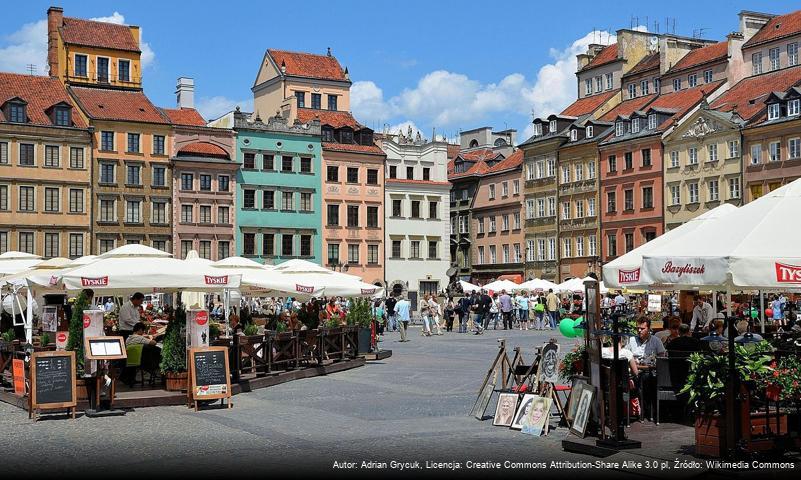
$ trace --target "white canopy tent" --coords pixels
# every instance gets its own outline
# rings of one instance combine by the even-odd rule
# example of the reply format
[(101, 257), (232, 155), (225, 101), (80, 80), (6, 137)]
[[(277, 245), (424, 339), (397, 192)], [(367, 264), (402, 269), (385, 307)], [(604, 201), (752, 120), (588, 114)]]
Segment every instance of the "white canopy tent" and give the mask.
[[(576, 277), (557, 285), (557, 289), (553, 290), (556, 292), (558, 288), (559, 293), (567, 293), (584, 294), (585, 289), (584, 282), (588, 280), (595, 280), (590, 277), (580, 278)], [(608, 293), (608, 289), (603, 282), (599, 282), (599, 290), (602, 295)]]
[(473, 292), (477, 292), (481, 291), (482, 287), (475, 285), (465, 281), (460, 280), (459, 283), (461, 286), (463, 293), (468, 294), (466, 293)]
[(535, 278), (519, 285), (518, 289), (523, 290), (537, 292), (546, 292), (550, 289), (553, 289), (554, 292), (558, 292), (558, 285), (554, 283), (547, 280)]
[(605, 284), (611, 288), (642, 288), (641, 276), (643, 256), (656, 252), (665, 247), (670, 247), (675, 241), (692, 232), (708, 221), (721, 218), (737, 210), (737, 207), (730, 204), (723, 204), (683, 224), (617, 258), (603, 266), (603, 276)]
[(519, 285), (509, 280), (497, 280), (488, 284), (484, 285), (482, 288), (487, 291), (500, 292), (503, 290), (507, 291), (509, 293), (517, 291), (520, 287)]
[(42, 262), (42, 258), (39, 256), (17, 251), (8, 251), (0, 255), (0, 276), (18, 273), (29, 269), (37, 264)]

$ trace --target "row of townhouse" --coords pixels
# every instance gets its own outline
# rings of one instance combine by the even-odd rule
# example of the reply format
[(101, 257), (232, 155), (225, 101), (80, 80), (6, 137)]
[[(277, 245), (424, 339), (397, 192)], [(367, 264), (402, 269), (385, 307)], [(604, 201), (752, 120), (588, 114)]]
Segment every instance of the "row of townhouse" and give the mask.
[[(618, 30), (616, 44), (591, 46), (577, 57), (577, 100), (563, 111), (533, 120), (533, 135), (518, 146), (523, 157), (519, 172), (523, 186), (518, 208), (524, 220), (521, 240), (522, 260), (492, 272), (499, 277), (540, 278), (559, 281), (600, 271), (600, 265), (725, 202), (739, 206), (801, 176), (801, 68), (797, 54), (801, 39), (801, 10), (781, 16), (748, 11), (739, 13), (739, 29), (721, 42), (628, 30)], [(464, 181), (456, 163), (451, 174), (454, 258), (463, 279), (482, 281), (489, 278), (481, 275), (486, 258), (476, 247), (482, 232), (476, 213), (493, 207), (479, 196), (476, 188), (461, 188)], [(485, 167), (471, 167), (478, 174), (496, 159), (490, 154), (478, 159)], [(482, 182), (495, 182), (485, 175)], [(467, 148), (460, 159), (471, 154)]]
[(65, 17), (61, 8), (52, 7), (47, 11), (49, 76), (0, 73), (0, 252), (18, 250), (51, 258), (101, 254), (124, 244), (143, 243), (184, 258), (191, 249), (211, 261), (238, 254), (271, 265), (291, 259), (306, 259), (412, 295), (440, 292), (447, 286), (449, 262), (448, 235), (450, 185), (447, 180), (448, 144), (401, 132), (377, 134), (357, 121), (350, 112), (350, 74), (329, 51), (323, 55), (267, 49), (253, 85), (254, 112), (235, 110), (207, 123), (194, 108), (194, 80), (178, 78), (176, 108), (157, 108), (143, 92), (139, 27)]

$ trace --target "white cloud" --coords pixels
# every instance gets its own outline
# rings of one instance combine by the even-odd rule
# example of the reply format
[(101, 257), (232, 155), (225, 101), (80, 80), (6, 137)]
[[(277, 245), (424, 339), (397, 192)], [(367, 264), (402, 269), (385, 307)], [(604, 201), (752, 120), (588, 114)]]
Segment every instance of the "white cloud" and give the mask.
[(236, 101), (223, 96), (216, 96), (212, 97), (201, 97), (196, 104), (196, 108), (206, 120), (212, 120), (217, 118), (239, 106), (243, 112), (252, 112), (254, 107), (252, 99)]
[[(33, 64), (36, 68), (34, 73), (42, 75), (48, 73), (47, 50), (47, 20), (43, 19), (36, 22), (24, 24), (20, 29), (5, 37), (0, 48), (0, 71), (6, 71), (22, 73), (28, 73), (28, 65)], [(152, 64), (155, 58), (155, 53), (147, 42), (140, 41), (142, 68), (146, 68)], [(125, 20), (123, 15), (115, 11), (111, 16), (91, 18), (91, 20), (120, 24), (124, 24)], [(140, 28), (140, 37), (143, 32)]]

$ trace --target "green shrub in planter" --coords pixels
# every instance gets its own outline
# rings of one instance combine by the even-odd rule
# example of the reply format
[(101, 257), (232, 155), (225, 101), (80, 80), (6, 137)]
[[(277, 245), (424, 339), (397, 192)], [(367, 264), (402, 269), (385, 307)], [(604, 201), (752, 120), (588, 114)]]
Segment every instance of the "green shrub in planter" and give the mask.
[(248, 336), (257, 335), (258, 333), (258, 328), (255, 324), (251, 323), (248, 323), (243, 329), (243, 331), (244, 335)]
[(45, 347), (49, 345), (51, 340), (49, 334), (45, 332), (40, 336), (40, 346)]
[(69, 325), (68, 334), (69, 334), (66, 349), (68, 351), (74, 351), (76, 356), (76, 369), (79, 375), (83, 375), (84, 365), (83, 311), (91, 307), (88, 296), (83, 290), (75, 300), (72, 306), (72, 313)]
[(361, 328), (370, 328), (372, 322), (374, 318), (371, 300), (366, 298), (356, 298), (352, 300), (350, 311), (347, 312), (346, 319), (348, 325), (355, 325)]
[(175, 318), (168, 324), (162, 346), (160, 369), (163, 374), (170, 373), (178, 373), (186, 371), (186, 340), (184, 335), (182, 335), (182, 330), (186, 325), (186, 312), (182, 306), (175, 310)]

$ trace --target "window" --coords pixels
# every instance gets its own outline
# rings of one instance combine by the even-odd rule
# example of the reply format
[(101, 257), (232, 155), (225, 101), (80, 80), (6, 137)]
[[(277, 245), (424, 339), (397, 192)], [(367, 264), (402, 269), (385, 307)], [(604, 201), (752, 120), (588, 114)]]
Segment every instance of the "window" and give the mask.
[(629, 211), (634, 210), (634, 205), (633, 190), (631, 189), (628, 189), (624, 190), (624, 211)]
[(769, 49), (769, 57), (770, 71), (777, 70), (780, 68), (780, 47), (777, 47)]
[(162, 135), (153, 135), (153, 155), (165, 155), (165, 137)]
[(774, 104), (769, 104), (767, 108), (767, 112), (768, 120), (774, 120), (779, 118), (780, 116), (780, 104), (776, 103), (772, 103)]
[(534, 123), (533, 126), (533, 135), (536, 136), (541, 136), (542, 134), (542, 124), (538, 123)]
[(306, 257), (312, 256), (311, 235), (300, 235), (300, 256)]
[(281, 193), (281, 200), (282, 198), (281, 209), (283, 211), (290, 211), (294, 210), (294, 193), (290, 191), (290, 192), (285, 191)]
[(45, 212), (52, 213), (60, 211), (60, 190), (56, 188), (45, 187), (44, 191), (45, 203)]
[(227, 241), (218, 241), (218, 261), (230, 257), (230, 243)]
[(87, 70), (87, 55), (77, 54), (76, 53), (74, 63), (74, 75), (80, 77), (88, 77)]
[(378, 185), (378, 170), (376, 169), (368, 169), (367, 172), (367, 184), (370, 185)]
[(510, 262), (510, 258), (509, 253), (510, 253), (508, 244), (503, 244), (502, 247), (503, 263), (508, 263)]
[(674, 150), (670, 152), (670, 157), (671, 161), (670, 166), (671, 168), (675, 168), (679, 167), (679, 152)]
[(711, 69), (703, 71), (704, 79), (704, 83), (711, 83), (713, 80), (713, 73)]
[(281, 244), (282, 242), (281, 255), (284, 256), (293, 256), (293, 246), (294, 240), (293, 235), (285, 233), (281, 234)]
[(153, 170), (152, 177), (153, 175), (152, 182), (152, 186), (157, 187), (166, 187), (166, 168), (164, 167), (154, 166), (152, 170)]
[(478, 259), (477, 263), (480, 265), (485, 263), (485, 247), (483, 246), (479, 246), (478, 249)]
[(21, 143), (19, 146), (19, 165), (24, 166), (35, 166), (35, 160), (34, 145)]
[(755, 200), (759, 198), (763, 195), (763, 185), (761, 184), (752, 184), (754, 185), (750, 185), (750, 191), (752, 199), (753, 200)]
[(728, 142), (728, 158), (734, 158), (739, 156), (740, 155), (739, 150), (739, 141), (735, 140), (732, 140)]
[(634, 237), (633, 233), (624, 233), (625, 250), (627, 253), (634, 249)]
[(399, 240), (394, 240), (392, 241), (391, 250), (391, 257), (395, 259), (397, 259), (401, 258), (401, 250), (402, 242)]
[(633, 153), (631, 152), (626, 152), (624, 155), (624, 170), (629, 170), (633, 168)]
[(741, 196), (740, 178), (731, 178), (728, 180), (729, 190), (729, 199), (739, 199)]
[(781, 153), (780, 142), (771, 142), (769, 145), (769, 158), (771, 162), (781, 161)]
[(537, 216), (540, 217), (545, 217), (545, 199), (537, 199)]
[(588, 238), (588, 244), (589, 250), (588, 254), (591, 256), (596, 256), (597, 254), (597, 239), (596, 235), (590, 235)]
[(423, 180), (425, 181), (429, 181), (431, 180), (430, 171), (431, 169), (427, 167), (424, 167), (423, 170)]
[(613, 88), (613, 74), (611, 73), (607, 73), (606, 76), (606, 89), (608, 90)]
[(593, 126), (589, 125), (591, 126), (586, 126), (585, 131), (585, 136), (588, 138), (592, 138), (594, 133), (593, 130)]
[(311, 108), (314, 109), (321, 109), (321, 103), (322, 95), (318, 93), (312, 93), (311, 96)]
[(266, 233), (262, 235), (262, 255), (266, 257), (275, 257), (275, 234), (271, 233)]
[(436, 201), (429, 201), (429, 213), (428, 218), (431, 219), (437, 219), (438, 217), (438, 202)]
[(141, 223), (141, 200), (127, 200), (126, 203), (126, 215), (125, 219), (126, 223)]
[(538, 247), (537, 248), (537, 260), (541, 261), (545, 260), (546, 256), (546, 243), (544, 239), (539, 239), (537, 242)]
[(620, 121), (621, 122), (616, 122), (615, 129), (615, 136), (619, 137), (624, 135), (625, 131), (625, 126), (624, 122)]
[(558, 128), (558, 124), (556, 120), (550, 120), (549, 125), (549, 133), (556, 133)]
[(312, 192), (300, 192), (300, 211), (307, 212), (312, 211)]
[[(274, 155), (270, 154), (262, 154), (262, 170), (275, 170), (275, 160)], [(254, 157), (254, 169), (255, 167), (255, 155)]]
[(549, 197), (548, 200), (548, 216), (551, 217), (555, 217), (556, 215), (556, 201), (555, 197)]
[(616, 212), (616, 192), (607, 192), (607, 213), (612, 213)]
[(256, 208), (255, 195), (255, 190), (249, 189), (243, 190), (243, 207), (247, 209), (252, 209)]
[(595, 197), (589, 197), (587, 201), (588, 208), (587, 209), (587, 215), (593, 218), (596, 214), (595, 209), (596, 201)]
[(54, 124), (58, 126), (72, 126), (71, 117), (71, 108), (65, 107), (55, 107), (53, 112), (53, 116)]
[(284, 172), (292, 172), (293, 170), (293, 157), (291, 156), (282, 156), (281, 171)]
[(430, 259), (437, 259), (438, 257), (438, 242), (435, 240), (429, 240), (428, 243), (428, 254), (427, 258)]
[(556, 241), (554, 238), (550, 238), (549, 240), (548, 238), (548, 260), (555, 260), (556, 254)]
[(659, 94), (661, 91), (661, 79), (659, 78), (655, 78), (654, 77), (653, 82), (654, 93)]
[(688, 86), (691, 88), (697, 86), (697, 74), (692, 74), (688, 75)]
[(309, 157), (301, 157), (300, 160), (300, 172), (303, 173), (311, 173), (312, 171), (312, 159)]
[(359, 227), (359, 205), (347, 205), (347, 227)]
[(328, 265), (339, 265), (339, 244), (335, 243), (328, 243)]
[(490, 218), (489, 216), (489, 232), (492, 233), (496, 232), (496, 218), (495, 216), (491, 216)]
[[(275, 201), (275, 191), (271, 189), (267, 189), (262, 191), (262, 209), (272, 210), (276, 208)], [(255, 200), (254, 202), (254, 209), (255, 207)]]
[(576, 141), (577, 139), (578, 130), (574, 128), (570, 130), (570, 140), (572, 141)]
[(100, 239), (99, 242), (99, 253), (102, 254), (107, 252), (115, 248), (115, 241), (110, 239)]
[(587, 165), (587, 174), (588, 172), (587, 178), (590, 179), (595, 179), (596, 175), (596, 167), (594, 161), (590, 161)]
[(69, 213), (84, 213), (84, 198), (85, 198), (83, 189), (69, 189)]
[(255, 169), (255, 155), (256, 154), (247, 152), (243, 154), (243, 168), (246, 169)]
[(642, 188), (642, 209), (648, 209), (653, 208), (653, 187), (648, 186)]
[(333, 129), (327, 127), (323, 127), (322, 130), (322, 141), (325, 142), (334, 142), (334, 133)]
[(553, 158), (547, 160), (546, 165), (546, 176), (549, 177), (554, 177), (556, 174), (556, 160)]
[(9, 162), (8, 142), (0, 142), (0, 164), (8, 164)]
[(337, 97), (338, 96), (329, 94), (327, 98), (328, 100), (328, 110), (335, 111), (337, 110)]
[(592, 79), (586, 79), (585, 82), (585, 95), (591, 95), (592, 93)]
[(678, 91), (681, 90), (681, 79), (679, 78), (677, 78), (673, 80), (673, 89), (674, 91)]
[(514, 229), (516, 230), (521, 228), (521, 223), (520, 214), (519, 212), (515, 212), (513, 213), (514, 225)]
[(751, 164), (757, 164), (761, 163), (761, 144), (755, 144), (751, 145)]
[(642, 80), (641, 83), (641, 95), (648, 95), (649, 93), (649, 81), (647, 80)]
[(35, 193), (34, 187), (30, 186), (19, 186), (19, 206), (18, 210), (28, 212), (33, 212), (35, 209)]
[(585, 206), (584, 200), (578, 200), (575, 202), (576, 218), (583, 218), (584, 216), (584, 204)]
[(795, 116), (801, 114), (801, 99), (792, 99), (787, 104), (787, 116)]
[(140, 134), (136, 133), (127, 133), (127, 152), (132, 153), (140, 153), (140, 148), (139, 144), (140, 142)]
[(601, 76), (597, 76), (596, 79), (596, 85), (595, 89), (596, 93), (599, 92), (601, 92), (603, 89), (603, 77)]
[(402, 200), (400, 199), (393, 199), (392, 202), (392, 216), (395, 217), (401, 217), (402, 215)]
[(688, 165), (697, 165), (698, 163), (697, 148), (695, 147), (691, 147), (689, 148), (688, 149)]
[(672, 185), (668, 188), (670, 189), (671, 201), (671, 205), (676, 206), (681, 204), (681, 202), (680, 185)]
[(204, 224), (212, 224), (211, 205), (201, 205), (199, 208), (199, 215), (200, 213), (199, 223)]
[(397, 166), (393, 166), (395, 165), (389, 167), (389, 178), (392, 179), (396, 179), (397, 177)]
[(421, 243), (419, 240), (412, 240), (410, 243), (410, 258), (417, 259), (423, 258), (422, 257), (420, 249)]
[(493, 264), (497, 263), (497, 247), (494, 245), (490, 245), (490, 263)]
[(698, 183), (693, 182), (687, 184), (688, 190), (688, 197), (689, 203), (693, 204), (699, 202), (699, 198)]
[(718, 201), (719, 199), (718, 180), (710, 180), (708, 183), (708, 201)]
[(9, 211), (9, 185), (0, 185), (0, 211)]
[(649, 149), (643, 149), (642, 151), (641, 149), (642, 165), (643, 167), (647, 167), (651, 166), (651, 150)]
[(211, 241), (207, 240), (199, 240), (198, 256), (203, 259), (210, 260), (211, 258)]
[(100, 199), (99, 203), (100, 209), (100, 222), (116, 222), (116, 209), (115, 200), (111, 199)]
[(341, 143), (348, 144), (353, 143), (353, 133), (354, 132), (349, 129), (344, 129), (340, 130), (340, 139)]
[(520, 192), (520, 181), (516, 179), (516, 180), (513, 181), (513, 195), (518, 195)]
[(411, 203), (411, 218), (421, 218), (420, 211), (420, 201), (418, 200), (412, 200)]
[(59, 256), (59, 233), (44, 233), (44, 257), (49, 258), (55, 257)]
[(181, 173), (181, 189), (186, 191), (193, 190), (194, 184), (193, 186), (194, 176), (192, 173)]
[(582, 237), (577, 237), (575, 241), (576, 243), (576, 256), (579, 257), (583, 257), (584, 255), (584, 238)]
[(328, 182), (338, 182), (338, 170), (339, 170), (338, 166), (327, 166), (327, 177), (326, 177)]
[(141, 165), (127, 165), (127, 173), (126, 184), (129, 185), (136, 186), (141, 185)]
[(114, 151), (114, 132), (110, 131), (101, 131), (101, 150), (106, 151)]
[(636, 85), (633, 83), (632, 83), (628, 85), (628, 98), (631, 99), (636, 97)]
[(68, 253), (70, 258), (77, 258), (83, 256), (83, 234), (79, 233), (69, 233), (69, 251)]
[(492, 200), (495, 198), (495, 186), (494, 184), (490, 184), (489, 187), (489, 199)]
[(162, 201), (155, 201), (151, 203), (152, 209), (151, 223), (156, 224), (167, 224), (167, 206), (166, 202)]
[(792, 138), (788, 140), (788, 159), (798, 159), (801, 155), (801, 139), (797, 138)]
[(566, 165), (562, 167), (562, 183), (570, 183), (571, 179), (569, 166)]
[(59, 152), (59, 147), (55, 146), (45, 145), (45, 156), (44, 167), (57, 167), (60, 165)]
[(640, 130), (640, 119), (638, 118), (634, 118), (631, 122), (631, 133), (638, 133)]
[(229, 186), (229, 180), (230, 182), (229, 176), (225, 175), (221, 175), (219, 176), (218, 177), (218, 191), (223, 192), (228, 192), (230, 187)]
[(118, 81), (123, 82), (130, 82), (130, 61), (128, 60), (118, 59)]
[(762, 52), (757, 52), (752, 55), (752, 74), (755, 75), (761, 74), (763, 72), (762, 59)]
[(297, 108), (305, 108), (305, 92), (297, 91), (295, 93)]
[(649, 130), (653, 130), (657, 128), (657, 118), (658, 118), (656, 114), (649, 114), (648, 117), (648, 128)]
[(717, 149), (717, 144), (712, 144), (708, 145), (707, 149), (708, 157), (707, 161), (710, 162), (717, 162), (718, 158)]
[(412, 167), (407, 167), (406, 170), (406, 179), (414, 179), (414, 168)]
[(379, 207), (375, 206), (367, 206), (367, 228), (379, 228)]
[(565, 220), (569, 220), (571, 217), (571, 209), (569, 200), (562, 203), (562, 219)]
[(465, 234), (469, 233), (468, 218), (468, 216), (460, 216), (459, 219), (459, 233), (464, 234)]
[(503, 216), (502, 214), (502, 231), (508, 231), (509, 229), (509, 216), (508, 214), (504, 214)]
[[(348, 264), (359, 265), (359, 244), (348, 244)], [(417, 257), (419, 257), (419, 242), (417, 242), (418, 253)], [(416, 242), (411, 242), (413, 244)]]
[(34, 232), (20, 232), (18, 237), (19, 239), (19, 251), (31, 254), (34, 254)]
[(218, 206), (217, 223), (220, 224), (226, 225), (230, 224), (230, 212), (229, 207), (225, 206)]
[(347, 183), (358, 183), (359, 179), (358, 178), (358, 168), (354, 167), (348, 167), (347, 170)]
[[(256, 254), (255, 241), (255, 233), (243, 233), (243, 251), (244, 255), (248, 255), (252, 256)], [(184, 243), (182, 240), (182, 244)]]
[(8, 107), (8, 121), (15, 123), (27, 123), (26, 105), (21, 103), (10, 103)]

